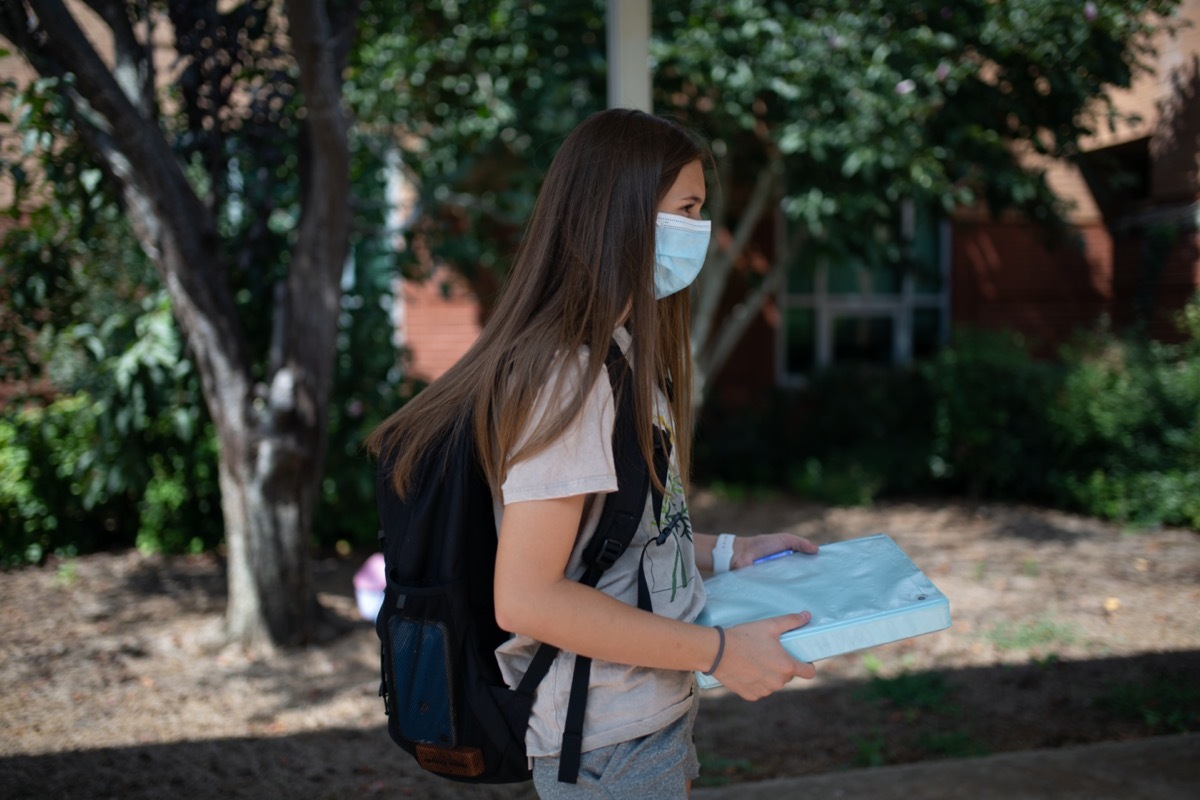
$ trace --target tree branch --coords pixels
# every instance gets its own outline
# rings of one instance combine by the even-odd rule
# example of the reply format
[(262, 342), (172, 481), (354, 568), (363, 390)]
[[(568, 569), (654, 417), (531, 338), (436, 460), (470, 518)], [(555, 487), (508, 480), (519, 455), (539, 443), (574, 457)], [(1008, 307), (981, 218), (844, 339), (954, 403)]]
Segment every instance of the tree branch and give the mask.
[(693, 315), (693, 349), (698, 353), (704, 352), (713, 328), (719, 303), (734, 263), (753, 234), (770, 202), (775, 195), (776, 186), (783, 172), (782, 160), (774, 155), (766, 168), (760, 172), (746, 208), (739, 219), (730, 246), (710, 259), (702, 273), (703, 284), (695, 303)]
[(759, 286), (737, 305), (718, 330), (712, 347), (707, 349), (697, 361), (697, 385), (694, 390), (697, 404), (703, 400), (703, 391), (708, 381), (719, 372), (748, 327), (765, 305), (766, 299), (784, 286), (789, 268), (807, 237), (807, 228), (800, 224), (783, 250), (778, 253), (767, 276)]
[[(61, 0), (27, 0), (39, 27), (16, 43), (36, 70), (51, 67), (75, 76), (77, 110), (103, 120), (90, 131), (83, 129), (84, 138), (115, 178), (132, 213), (131, 218), (140, 243), (153, 260), (172, 299), (175, 313), (199, 368), (207, 379), (203, 382), (213, 417), (238, 404), (231, 402), (238, 394), (247, 397), (250, 373), (244, 336), (229, 286), (217, 257), (215, 220), (196, 196), (155, 119), (145, 118), (126, 95)], [(228, 394), (223, 402), (208, 393)]]
[[(272, 334), (283, 341), (272, 342), (271, 349), (286, 353), (280, 370), (271, 376), (273, 413), (299, 414), (303, 424), (322, 430), (332, 384), (340, 297), (340, 280), (347, 253), (350, 222), (348, 124), (341, 105), (341, 63), (339, 42), (323, 3), (318, 0), (287, 0), (288, 30), (299, 71), (306, 109), (300, 222), (287, 280), (286, 303), (275, 311), (285, 317)], [(274, 386), (291, 387), (289, 392), (274, 391)]]
[[(114, 38), (115, 61), (113, 76), (130, 101), (144, 118), (154, 118), (157, 114), (157, 108), (152, 57), (152, 41), (140, 42), (136, 35), (130, 18), (125, 0), (85, 0), (86, 4), (96, 12), (110, 28)], [(147, 37), (149, 37), (149, 23), (147, 19)]]
[(133, 171), (120, 178), (139, 183), (173, 221), (181, 223), (181, 241), (199, 250), (204, 250), (204, 239), (215, 239), (215, 226), (195, 196), (169, 146), (154, 123), (140, 114), (86, 38), (73, 17), (60, 0), (30, 0), (30, 4), (47, 36), (46, 49), (53, 52), (64, 69), (74, 75), (81, 94), (92, 108), (104, 118), (114, 138), (129, 157)]

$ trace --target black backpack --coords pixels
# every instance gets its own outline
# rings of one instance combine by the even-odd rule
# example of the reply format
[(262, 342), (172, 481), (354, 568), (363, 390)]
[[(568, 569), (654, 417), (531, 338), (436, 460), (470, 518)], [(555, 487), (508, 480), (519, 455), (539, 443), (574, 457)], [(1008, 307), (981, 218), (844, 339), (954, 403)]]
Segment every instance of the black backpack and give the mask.
[[(470, 425), (463, 425), (423, 458), (408, 500), (400, 500), (391, 483), (393, 457), (382, 453), (377, 474), (377, 497), (387, 581), (384, 600), (375, 625), (382, 644), (382, 688), (390, 737), (425, 769), (446, 778), (471, 783), (503, 783), (531, 779), (524, 740), (536, 688), (550, 667), (559, 649), (542, 643), (518, 687), (506, 687), (493, 651), (510, 637), (495, 622), (493, 590), (497, 537), (490, 490), (479, 464)], [(613, 444), (619, 491), (607, 495), (596, 533), (585, 550), (583, 583), (595, 586), (603, 572), (625, 551), (641, 520), (650, 486), (649, 474), (635, 437), (631, 390), (624, 386), (628, 363), (614, 342), (605, 360), (616, 404)], [(577, 657), (562, 746), (559, 780), (574, 783), (578, 770), (591, 659)], [(648, 591), (639, 591), (639, 607), (650, 609)], [(656, 454), (656, 472), (666, 462)]]

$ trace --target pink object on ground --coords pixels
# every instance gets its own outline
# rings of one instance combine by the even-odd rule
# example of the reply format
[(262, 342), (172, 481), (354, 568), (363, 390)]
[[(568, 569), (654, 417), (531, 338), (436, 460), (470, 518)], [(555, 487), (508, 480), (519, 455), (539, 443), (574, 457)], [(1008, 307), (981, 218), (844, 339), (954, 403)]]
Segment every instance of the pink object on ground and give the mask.
[(386, 585), (385, 564), (383, 555), (379, 552), (371, 555), (354, 575), (353, 580), (359, 612), (363, 619), (370, 621), (374, 621), (382, 604)]

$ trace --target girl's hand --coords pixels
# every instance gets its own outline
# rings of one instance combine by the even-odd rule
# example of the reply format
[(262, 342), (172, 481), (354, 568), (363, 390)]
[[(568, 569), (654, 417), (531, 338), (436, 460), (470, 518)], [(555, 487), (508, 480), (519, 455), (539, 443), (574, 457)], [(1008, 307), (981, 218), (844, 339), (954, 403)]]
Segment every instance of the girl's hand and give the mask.
[(734, 626), (726, 630), (725, 650), (714, 676), (728, 689), (744, 699), (754, 701), (777, 691), (795, 677), (810, 679), (816, 675), (815, 665), (796, 660), (785, 651), (780, 641), (782, 633), (801, 627), (810, 621), (811, 615), (806, 611)]
[[(811, 620), (811, 614), (805, 611), (734, 626), (726, 630), (726, 650), (714, 675), (727, 688), (744, 699), (754, 701), (777, 691), (795, 677), (810, 679), (817, 674), (814, 665), (796, 660), (783, 649), (780, 639), (782, 634), (805, 625)], [(752, 565), (755, 560), (787, 550), (811, 555), (818, 552), (818, 546), (806, 538), (790, 533), (775, 533), (751, 536), (737, 536), (734, 541), (731, 570)]]
[(739, 536), (734, 539), (733, 555), (730, 566), (732, 570), (751, 565), (755, 560), (787, 550), (791, 550), (798, 553), (813, 554), (818, 553), (818, 546), (806, 538), (790, 533), (774, 533), (752, 536)]

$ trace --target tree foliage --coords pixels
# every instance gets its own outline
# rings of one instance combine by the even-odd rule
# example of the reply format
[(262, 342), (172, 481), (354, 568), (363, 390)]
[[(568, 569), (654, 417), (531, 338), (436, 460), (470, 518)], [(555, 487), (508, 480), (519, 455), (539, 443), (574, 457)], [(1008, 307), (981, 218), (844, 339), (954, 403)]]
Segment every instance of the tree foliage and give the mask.
[(771, 257), (761, 290), (750, 294), (749, 312), (797, 266), (800, 248), (826, 255), (834, 265), (853, 259), (910, 270), (898, 234), (902, 199), (947, 213), (966, 206), (983, 205), (995, 212), (1016, 208), (1035, 220), (1056, 224), (1062, 210), (1039, 169), (1019, 158), (1026, 151), (1059, 158), (1073, 158), (1083, 137), (1120, 119), (1108, 95), (1144, 67), (1152, 33), (1176, 7), (1174, 0), (1075, 3), (1058, 0), (971, 1), (895, 4), (884, 0), (823, 0), (805, 3), (705, 0), (690, 4), (654, 4), (655, 108), (677, 114), (713, 137), (722, 156), (724, 200), (716, 210), (736, 232), (733, 246), (712, 255), (699, 285), (696, 327), (701, 346), (700, 371), (713, 376), (742, 332), (736, 320), (722, 327), (714, 318), (732, 263), (768, 208), (781, 208), (787, 232)]
[[(702, 378), (715, 375), (755, 314), (805, 249), (843, 262), (849, 257), (911, 269), (898, 242), (898, 208), (904, 198), (944, 212), (971, 205), (1018, 210), (1053, 225), (1062, 211), (1040, 172), (1017, 159), (1022, 151), (1070, 158), (1084, 135), (1120, 120), (1107, 95), (1143, 69), (1151, 34), (1177, 7), (1176, 0), (1074, 2), (1033, 0), (895, 4), (885, 0), (794, 2), (762, 0), (654, 1), (651, 46), (655, 111), (681, 117), (712, 139), (721, 164), (711, 213), (731, 235), (717, 238), (694, 297), (697, 362)], [(364, 45), (354, 55), (346, 96), (378, 86), (378, 102), (357, 102), (361, 121), (395, 130), (423, 197), (416, 240), (469, 275), (503, 267), (556, 142), (586, 115), (603, 107), (604, 2), (534, 5), (505, 1), (487, 7), (445, 1), (405, 7), (367, 2), (364, 15)], [(745, 270), (751, 287), (738, 315), (718, 317), (734, 263), (766, 262), (764, 271)], [(779, 208), (788, 227), (779, 246), (763, 246), (758, 235)]]
[(1126, 86), (1142, 67), (1157, 14), (1172, 12), (1175, 1), (1075, 3), (1031, 0), (896, 4), (883, 1), (826, 0), (812, 3), (720, 2), (688, 3), (685, 11), (657, 3), (656, 73), (661, 105), (689, 118), (727, 143), (728, 158), (753, 166), (780, 157), (785, 169), (785, 209), (817, 232), (839, 224), (851, 229), (874, 217), (890, 219), (900, 198), (917, 195), (934, 198), (946, 211), (983, 200), (996, 209), (1017, 207), (1043, 217), (1054, 204), (1039, 173), (1014, 164), (1014, 151), (1024, 147), (1059, 158), (1076, 155), (1080, 138), (1118, 120), (1108, 93)]
[(419, 245), (406, 251), (408, 267), (417, 267), (414, 259), (431, 252), (471, 277), (503, 275), (543, 174), (560, 141), (584, 117), (603, 108), (606, 71), (603, 1), (535, 4), (513, 0), (484, 4), (446, 1), (400, 5), (379, 0), (363, 0), (359, 45), (351, 54), (345, 93), (361, 128), (394, 141), (420, 196), (420, 210), (408, 235)]

